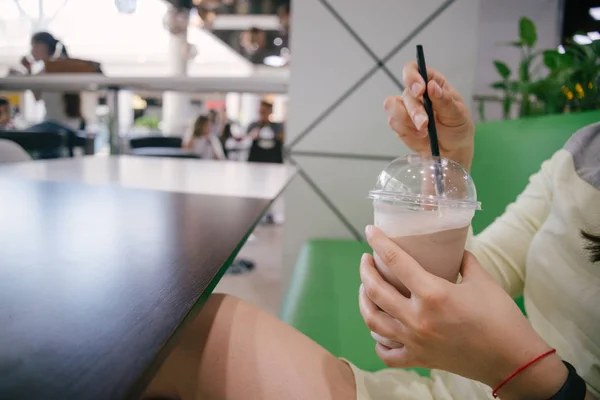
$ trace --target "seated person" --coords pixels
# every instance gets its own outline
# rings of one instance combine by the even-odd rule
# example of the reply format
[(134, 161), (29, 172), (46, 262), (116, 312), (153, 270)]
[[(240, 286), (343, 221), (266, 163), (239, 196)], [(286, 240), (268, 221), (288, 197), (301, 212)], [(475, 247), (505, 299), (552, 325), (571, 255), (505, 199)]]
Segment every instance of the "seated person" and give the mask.
[[(74, 134), (77, 130), (85, 128), (85, 122), (82, 116), (81, 109), (81, 100), (80, 93), (42, 92), (35, 95), (38, 100), (43, 100), (46, 111), (44, 122), (31, 127), (30, 130), (47, 131), (66, 131)], [(36, 61), (46, 61), (62, 59), (67, 59), (69, 56), (65, 45), (51, 34), (47, 32), (38, 32), (32, 36), (31, 43), (31, 56)], [(31, 66), (25, 59), (24, 64), (31, 74)]]
[(10, 130), (15, 128), (12, 122), (10, 104), (8, 100), (4, 97), (0, 97), (0, 130)]
[[(183, 399), (342, 400), (466, 400), (493, 399), (492, 391), (523, 366), (527, 366), (497, 391), (503, 400), (569, 399), (592, 400), (600, 398), (600, 165), (600, 124), (596, 123), (576, 132), (566, 145), (540, 167), (525, 190), (500, 218), (471, 240), (463, 259), (461, 283), (452, 283), (431, 274), (377, 228), (366, 228), (367, 241), (393, 274), (411, 291), (410, 297), (405, 297), (378, 274), (372, 255), (365, 254), (360, 262), (361, 289), (357, 288), (358, 306), (368, 328), (376, 334), (375, 351), (385, 364), (395, 368), (418, 367), (432, 368), (430, 379), (399, 368), (368, 373), (336, 357), (299, 332), (274, 317), (238, 299), (218, 294), (212, 295), (196, 317), (184, 329), (177, 344), (146, 391), (148, 395)], [(440, 73), (428, 68), (429, 82), (426, 87), (414, 61), (404, 68), (405, 94), (385, 100), (390, 125), (409, 148), (421, 154), (428, 154), (427, 118), (423, 106), (423, 94), (426, 89), (433, 103), (442, 155), (470, 169), (474, 150), (474, 125), (462, 97)], [(511, 297), (524, 294), (529, 320), (521, 312)], [(576, 374), (562, 360), (574, 365)], [(570, 383), (578, 392), (568, 391)]]
[(192, 132), (189, 139), (183, 142), (182, 148), (192, 151), (198, 155), (203, 159), (224, 160), (225, 157), (222, 146), (218, 138), (212, 134), (210, 121), (207, 116), (202, 115), (197, 118), (193, 126)]

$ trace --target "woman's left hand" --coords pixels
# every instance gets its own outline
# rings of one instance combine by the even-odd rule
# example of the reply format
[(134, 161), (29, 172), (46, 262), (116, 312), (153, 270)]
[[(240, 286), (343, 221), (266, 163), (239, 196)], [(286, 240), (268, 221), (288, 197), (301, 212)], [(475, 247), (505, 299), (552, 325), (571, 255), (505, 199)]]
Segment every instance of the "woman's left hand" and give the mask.
[(399, 348), (390, 348), (381, 343), (376, 344), (377, 355), (390, 367), (424, 367), (444, 370), (494, 386), (499, 383), (519, 367), (550, 348), (533, 329), (514, 302), (507, 294), (480, 265), (473, 255), (466, 251), (461, 271), (462, 281), (458, 284), (451, 283), (427, 272), (415, 260), (375, 227), (368, 227), (366, 231), (368, 242), (389, 269), (412, 292), (409, 299), (382, 278), (375, 267), (372, 255), (365, 254), (361, 261), (360, 271), (362, 284), (359, 297), (360, 311), (369, 329), (382, 337), (405, 345)]

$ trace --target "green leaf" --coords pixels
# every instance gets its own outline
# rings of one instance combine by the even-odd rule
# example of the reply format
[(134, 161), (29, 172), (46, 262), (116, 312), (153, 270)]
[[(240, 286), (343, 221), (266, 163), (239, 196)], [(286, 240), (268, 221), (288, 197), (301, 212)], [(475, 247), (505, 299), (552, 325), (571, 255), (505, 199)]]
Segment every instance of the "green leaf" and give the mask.
[(543, 54), (544, 65), (550, 69), (552, 71), (553, 71), (560, 68), (561, 64), (559, 59), (560, 57), (560, 53), (556, 50), (545, 50)]
[(521, 17), (519, 24), (519, 34), (521, 42), (525, 44), (530, 47), (534, 46), (537, 40), (537, 36), (536, 27), (532, 20), (526, 17)]
[(511, 71), (509, 67), (504, 63), (500, 61), (496, 60), (493, 62), (496, 69), (500, 75), (503, 79), (507, 79), (511, 74)]
[(499, 81), (491, 84), (491, 88), (501, 90), (507, 90), (507, 86), (506, 82), (500, 81)]
[(507, 81), (508, 87), (508, 89), (513, 92), (520, 92), (522, 86), (520, 82), (516, 81), (509, 81), (508, 83)]
[(525, 83), (529, 82), (530, 78), (529, 71), (529, 62), (528, 60), (524, 60), (520, 63), (519, 68), (519, 79), (521, 83)]
[(500, 42), (496, 43), (496, 45), (503, 46), (510, 46), (519, 48), (523, 47), (523, 42), (521, 41), (512, 41), (508, 42)]
[(512, 103), (512, 99), (510, 96), (506, 96), (503, 100), (503, 109), (504, 119), (510, 119), (510, 114)]

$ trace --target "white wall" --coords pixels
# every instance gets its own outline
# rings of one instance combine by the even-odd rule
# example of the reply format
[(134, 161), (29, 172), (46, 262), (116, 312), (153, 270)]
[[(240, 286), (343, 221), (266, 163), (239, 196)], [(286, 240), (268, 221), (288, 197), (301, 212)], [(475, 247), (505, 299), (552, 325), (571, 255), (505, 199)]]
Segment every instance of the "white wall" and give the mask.
[[(407, 150), (389, 129), (382, 105), (386, 96), (401, 93), (392, 80), (380, 69), (368, 79), (292, 149), (292, 157), (306, 174), (345, 217), (356, 231), (362, 233), (364, 226), (372, 221), (371, 205), (365, 196), (387, 161), (378, 158), (392, 158), (406, 154)], [(374, 66), (375, 62), (324, 6), (321, 0), (295, 0), (293, 4), (292, 42), (293, 54), (291, 69), (289, 112), (286, 141), (289, 145), (322, 113)], [(403, 64), (415, 58), (415, 44), (423, 44), (428, 64), (444, 72), (466, 98), (470, 98), (473, 92), (479, 0), (456, 0), (386, 63), (392, 74), (400, 80)], [(445, 2), (441, 0), (416, 1), (412, 0), (380, 0), (369, 4), (344, 0), (327, 1), (367, 44), (380, 60)], [(286, 222), (284, 262), (287, 268), (293, 265), (300, 246), (309, 238), (328, 237), (353, 238), (352, 234), (319, 197), (303, 177), (299, 175), (286, 191)], [(307, 152), (365, 155), (375, 159), (340, 158), (324, 155), (306, 155)]]
[[(506, 63), (513, 71), (513, 77), (518, 71), (518, 66), (521, 59), (520, 51), (516, 48), (507, 46), (499, 46), (498, 43), (518, 40), (519, 24), (519, 19), (524, 16), (528, 17), (536, 24), (538, 36), (536, 48), (541, 49), (556, 48), (560, 43), (560, 24), (559, 17), (562, 0), (481, 0), (479, 16), (479, 29), (477, 51), (477, 63), (474, 94), (497, 94), (494, 90), (489, 88), (490, 84), (499, 80), (499, 76), (493, 65), (493, 60), (500, 60)], [(490, 103), (486, 107), (486, 120), (502, 119), (502, 105)], [(474, 118), (478, 114), (474, 112)]]

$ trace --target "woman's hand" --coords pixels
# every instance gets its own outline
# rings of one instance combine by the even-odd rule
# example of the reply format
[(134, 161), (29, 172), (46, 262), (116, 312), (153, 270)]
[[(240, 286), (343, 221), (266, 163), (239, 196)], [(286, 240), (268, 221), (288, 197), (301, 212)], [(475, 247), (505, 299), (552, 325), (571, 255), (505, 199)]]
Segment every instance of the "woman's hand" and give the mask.
[[(466, 169), (470, 170), (473, 152), (474, 125), (467, 107), (460, 95), (444, 76), (432, 68), (428, 68), (428, 80), (427, 90), (431, 100), (435, 115), (441, 155), (459, 163)], [(407, 64), (403, 70), (403, 78), (406, 88), (402, 96), (389, 97), (385, 100), (384, 107), (389, 118), (388, 123), (402, 141), (412, 150), (420, 154), (430, 154), (429, 140), (427, 134), (427, 128), (428, 118), (423, 105), (423, 96), (425, 89), (425, 83), (419, 73), (417, 63), (413, 61)]]
[[(376, 269), (371, 255), (363, 255), (360, 270), (362, 284), (359, 297), (360, 311), (369, 329), (379, 336), (404, 345), (398, 348), (391, 348), (381, 343), (376, 344), (376, 353), (388, 366), (401, 368), (415, 366), (445, 370), (495, 387), (519, 367), (551, 349), (537, 334), (509, 296), (478, 263), (474, 257), (466, 251), (461, 271), (462, 281), (458, 284), (454, 284), (427, 272), (410, 256), (375, 227), (367, 227), (366, 234), (368, 242), (389, 269), (410, 291), (411, 297), (407, 298), (381, 277)], [(566, 369), (558, 357), (553, 355), (543, 359), (514, 378), (500, 393), (502, 399), (539, 398), (548, 398), (558, 391), (566, 379)]]

